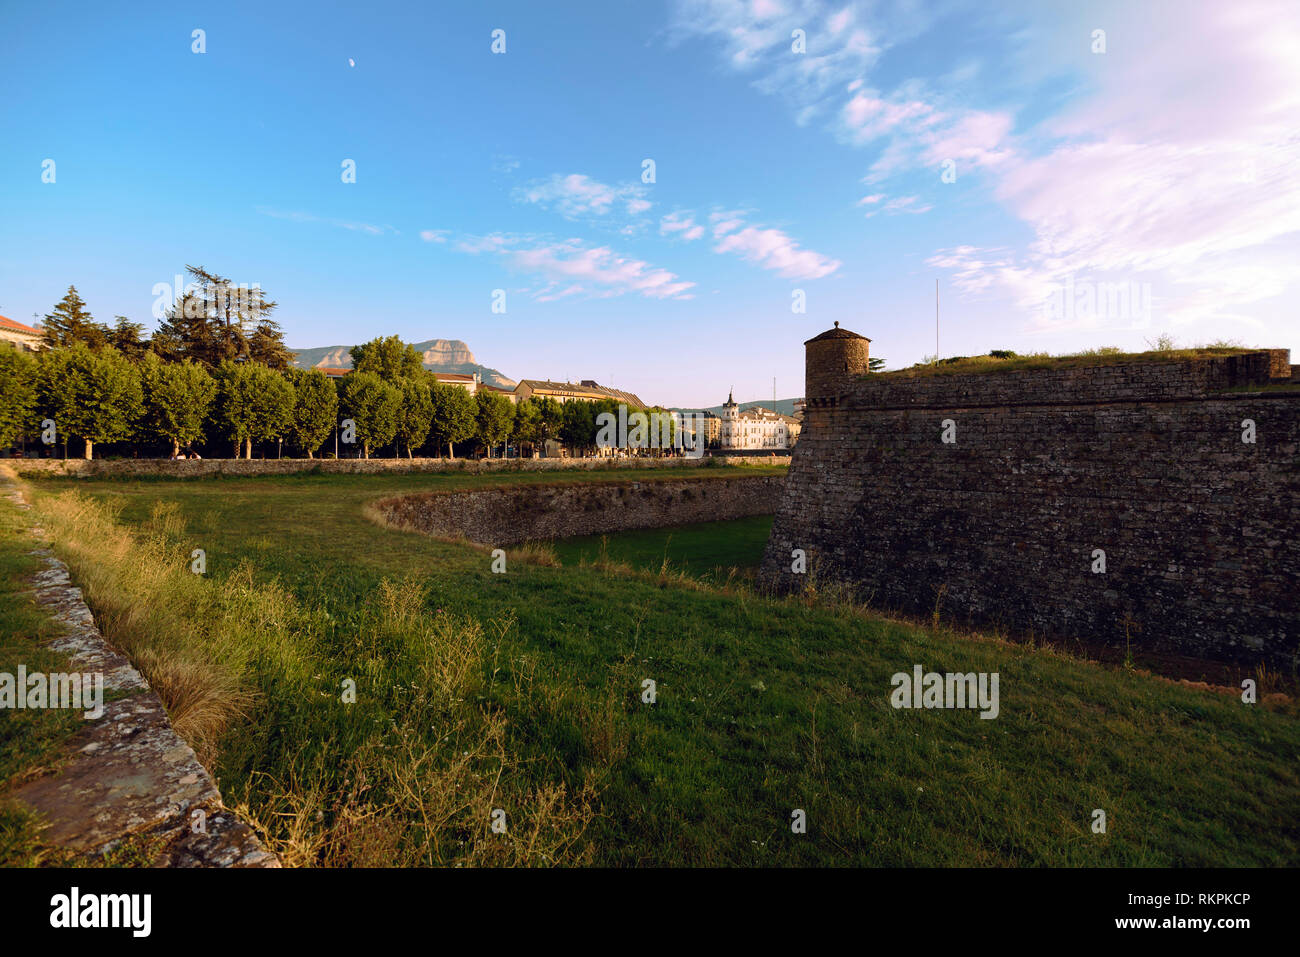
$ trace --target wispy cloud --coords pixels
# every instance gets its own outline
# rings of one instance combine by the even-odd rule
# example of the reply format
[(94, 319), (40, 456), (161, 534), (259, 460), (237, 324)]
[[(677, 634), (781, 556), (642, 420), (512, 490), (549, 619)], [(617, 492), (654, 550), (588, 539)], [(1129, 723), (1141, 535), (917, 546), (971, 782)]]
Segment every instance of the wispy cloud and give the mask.
[(733, 253), (787, 278), (798, 279), (817, 279), (833, 273), (841, 266), (841, 262), (811, 250), (801, 248), (795, 240), (780, 229), (748, 225), (739, 214), (732, 212), (716, 212), (711, 215), (714, 239), (718, 241), (713, 248), (716, 253)]
[(516, 270), (544, 279), (547, 283), (533, 294), (538, 301), (549, 301), (579, 295), (597, 298), (607, 298), (631, 293), (654, 299), (689, 299), (695, 282), (685, 281), (670, 271), (642, 260), (620, 254), (606, 246), (591, 246), (578, 239), (557, 240), (542, 236), (493, 233), (483, 236), (462, 236), (453, 241), (453, 248), (468, 254), (497, 254)]
[[(884, 54), (928, 31), (941, 18), (945, 31), (989, 22), (987, 7), (957, 0), (940, 4), (875, 5), (804, 0), (703, 0), (677, 4), (673, 34), (717, 44), (724, 68), (752, 78), (753, 86), (786, 103), (800, 124), (819, 119), (838, 142), (873, 153), (864, 181), (876, 187), (858, 202), (867, 212), (924, 213), (942, 197), (938, 171), (950, 159), (965, 189), (985, 192), (1027, 227), (1033, 239), (1015, 248), (984, 242), (972, 231), (930, 257), (929, 265), (952, 270), (955, 284), (965, 292), (1008, 299), (1031, 313), (1035, 327), (1051, 327), (1040, 305), (1066, 277), (1151, 283), (1164, 321), (1172, 325), (1251, 319), (1249, 305), (1300, 287), (1300, 176), (1300, 23), (1289, 0), (1228, 4), (1209, 2), (1139, 5), (1101, 0), (1079, 15), (1052, 5), (1023, 4), (1000, 12), (1003, 78), (979, 84), (977, 63), (960, 63), (947, 75), (888, 80), (879, 68)], [(1091, 30), (1102, 25), (1110, 38), (1107, 53), (1091, 53)], [(908, 195), (891, 199), (879, 185), (910, 176)], [(808, 54), (791, 54), (790, 31), (807, 30)], [(933, 193), (914, 195), (916, 173), (933, 175)], [(990, 93), (997, 87), (1021, 101), (999, 100)], [(1024, 126), (1024, 104), (1032, 105), (1032, 125)]]
[(705, 233), (705, 228), (695, 222), (693, 214), (680, 212), (675, 212), (660, 218), (660, 236), (676, 236), (687, 241), (693, 241), (702, 237)]
[(662, 217), (659, 226), (660, 235), (690, 241), (701, 239), (709, 232), (715, 242), (711, 251), (720, 254), (733, 254), (786, 278), (815, 279), (831, 274), (841, 266), (840, 261), (800, 246), (798, 242), (779, 229), (748, 224), (749, 211), (716, 209), (708, 215), (708, 227), (698, 221), (693, 210), (679, 210)]
[(319, 216), (301, 211), (283, 211), (260, 206), (255, 210), (258, 214), (278, 219), (302, 223), (317, 223), (373, 235), (399, 234), (398, 229), (388, 225), (383, 226), (360, 222), (342, 220)]
[[(989, 250), (969, 246), (940, 251), (930, 263), (953, 269), (956, 285), (973, 293), (1003, 293), (1034, 313), (1036, 326), (1052, 329), (1057, 322), (1037, 308), (1066, 277), (1150, 282), (1160, 305), (1160, 318), (1170, 326), (1228, 321), (1253, 322), (1248, 306), (1300, 285), (1300, 180), (1293, 174), (1300, 159), (1300, 26), (1283, 3), (1245, 5), (1210, 4), (1184, 10), (1161, 32), (1142, 31), (1142, 47), (1128, 52), (1116, 45), (1097, 59), (1096, 92), (1047, 123), (1059, 140), (1039, 156), (1019, 151), (997, 170), (995, 196), (1033, 230), (1034, 240), (1019, 250)], [(1128, 35), (1139, 25), (1113, 20), (1111, 34)]]
[[(722, 44), (724, 64), (731, 70), (754, 76), (754, 86), (765, 93), (782, 96), (795, 109), (798, 122), (805, 123), (833, 109), (842, 85), (866, 73), (881, 56), (880, 27), (869, 20), (865, 4), (850, 3), (839, 7), (815, 0), (677, 0), (669, 36), (678, 41), (692, 37), (705, 37)], [(804, 31), (806, 53), (794, 53), (794, 30)], [(924, 12), (907, 3), (913, 20), (921, 20)]]
[(628, 215), (636, 216), (651, 208), (652, 203), (645, 198), (647, 190), (641, 184), (608, 185), (582, 174), (568, 174), (554, 174), (550, 178), (516, 189), (515, 194), (519, 200), (555, 210), (567, 218), (576, 219), (586, 216), (604, 216), (619, 208)]

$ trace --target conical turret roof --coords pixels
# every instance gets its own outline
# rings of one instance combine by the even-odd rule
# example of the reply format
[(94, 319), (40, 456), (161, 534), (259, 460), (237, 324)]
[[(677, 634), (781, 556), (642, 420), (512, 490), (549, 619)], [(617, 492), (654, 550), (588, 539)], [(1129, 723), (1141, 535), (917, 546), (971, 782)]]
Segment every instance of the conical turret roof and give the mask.
[(845, 329), (839, 328), (839, 324), (836, 320), (834, 328), (828, 330), (809, 340), (805, 341), (805, 345), (812, 342), (835, 339), (863, 339), (867, 341), (871, 341), (869, 338)]

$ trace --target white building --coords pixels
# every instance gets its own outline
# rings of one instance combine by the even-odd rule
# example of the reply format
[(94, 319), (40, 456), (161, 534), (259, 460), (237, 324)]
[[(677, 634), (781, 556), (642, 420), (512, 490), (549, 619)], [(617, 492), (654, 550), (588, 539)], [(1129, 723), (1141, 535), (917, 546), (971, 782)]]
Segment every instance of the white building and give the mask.
[(722, 449), (742, 450), (789, 449), (796, 443), (801, 423), (796, 419), (759, 406), (740, 410), (731, 394), (724, 405), (721, 418), (720, 441)]

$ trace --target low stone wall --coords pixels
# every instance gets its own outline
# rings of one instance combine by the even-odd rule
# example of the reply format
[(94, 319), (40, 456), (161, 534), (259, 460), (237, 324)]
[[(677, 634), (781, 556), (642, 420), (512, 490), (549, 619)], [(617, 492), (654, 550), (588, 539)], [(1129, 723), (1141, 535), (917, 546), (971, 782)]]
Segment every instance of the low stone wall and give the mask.
[[(67, 566), (43, 543), (31, 552), (43, 560), (44, 569), (34, 577), (32, 595), (65, 631), (47, 645), (67, 657), (73, 673), (102, 675), (104, 695), (115, 695), (98, 718), (89, 720), (72, 737), (63, 760), (53, 770), (20, 785), (5, 795), (38, 812), (46, 826), (41, 839), (50, 845), (85, 854), (101, 854), (136, 836), (157, 843), (151, 866), (280, 867), (277, 856), (265, 848), (254, 831), (225, 807), (213, 779), (174, 729), (160, 699), (130, 662), (109, 644), (98, 629), (79, 588), (72, 584)], [(0, 471), (0, 489), (23, 510), (30, 509), (18, 489)], [(32, 530), (39, 540), (45, 533), (36, 526)]]
[(463, 538), (494, 547), (544, 540), (739, 518), (774, 513), (783, 490), (784, 476), (764, 475), (720, 478), (677, 477), (637, 482), (566, 483), (438, 492), (390, 497), (375, 503), (376, 510), (393, 526), (445, 538)]
[[(619, 469), (672, 469), (701, 467), (709, 458), (691, 459), (682, 457), (617, 459), (592, 457), (569, 459), (447, 459), (439, 458), (305, 459), (211, 459), (189, 460), (143, 459), (0, 459), (21, 476), (39, 477), (48, 475), (83, 478), (154, 476), (178, 478), (197, 478), (215, 476), (235, 476), (242, 477), (291, 474), (316, 471), (328, 474), (378, 474), (465, 471), (476, 473), (504, 471), (526, 472)], [(758, 456), (728, 455), (724, 461), (731, 464), (789, 465), (790, 456)]]

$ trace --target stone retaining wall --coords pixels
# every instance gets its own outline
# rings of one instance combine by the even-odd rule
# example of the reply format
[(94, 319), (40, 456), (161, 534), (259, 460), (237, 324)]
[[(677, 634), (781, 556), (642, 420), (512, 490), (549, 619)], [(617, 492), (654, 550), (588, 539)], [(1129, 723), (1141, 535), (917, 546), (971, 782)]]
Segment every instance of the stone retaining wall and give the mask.
[[(112, 695), (99, 718), (87, 720), (71, 739), (68, 758), (56, 765), (58, 769), (27, 782), (6, 794), (39, 813), (48, 826), (40, 838), (47, 844), (80, 853), (97, 855), (118, 846), (126, 838), (145, 838), (156, 848), (152, 866), (280, 867), (278, 858), (265, 848), (254, 831), (224, 806), (218, 789), (190, 746), (174, 730), (160, 699), (130, 662), (104, 639), (67, 568), (44, 544), (33, 550), (46, 567), (33, 579), (33, 597), (65, 631), (48, 645), (68, 658), (71, 672), (103, 675), (105, 698)], [(20, 509), (29, 509), (16, 486), (0, 473), (0, 485)], [(44, 534), (38, 526), (32, 530), (39, 538)]]
[(767, 475), (723, 478), (669, 477), (661, 480), (633, 482), (570, 483), (437, 492), (392, 497), (380, 500), (374, 507), (391, 525), (444, 538), (464, 538), (493, 547), (509, 546), (525, 542), (732, 519), (775, 512), (785, 477)]
[[(154, 476), (184, 478), (279, 475), (318, 471), (327, 474), (385, 474), (411, 472), (467, 471), (474, 473), (505, 471), (525, 472), (618, 469), (669, 469), (702, 467), (710, 458), (690, 459), (682, 457), (617, 459), (592, 457), (569, 459), (484, 459), (480, 460), (431, 458), (313, 459), (211, 459), (189, 460), (143, 459), (47, 459), (33, 458), (0, 460), (19, 475), (36, 477), (47, 475), (87, 478)], [(726, 464), (789, 465), (790, 456), (758, 456), (728, 455)]]

